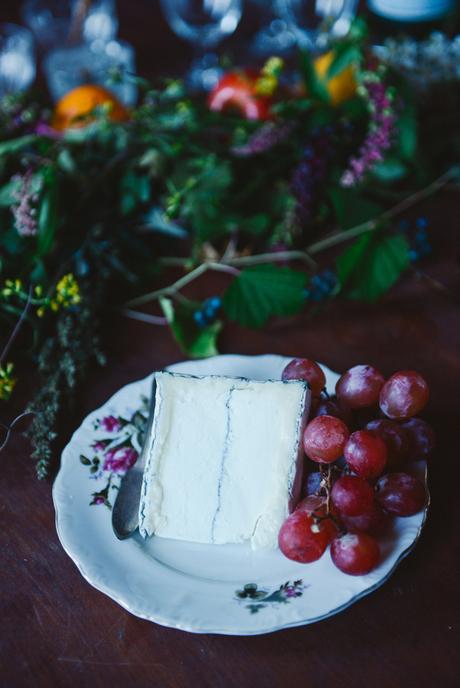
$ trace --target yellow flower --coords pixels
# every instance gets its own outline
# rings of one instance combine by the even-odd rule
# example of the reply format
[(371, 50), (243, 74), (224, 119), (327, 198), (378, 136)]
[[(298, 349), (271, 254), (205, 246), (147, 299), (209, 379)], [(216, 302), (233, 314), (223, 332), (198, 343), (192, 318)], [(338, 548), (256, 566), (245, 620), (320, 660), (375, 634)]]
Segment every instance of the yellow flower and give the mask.
[(261, 75), (256, 82), (255, 89), (257, 94), (263, 96), (272, 96), (278, 86), (279, 77), (283, 68), (284, 64), (283, 60), (281, 58), (273, 56), (267, 60), (261, 71)]
[(9, 398), (16, 384), (16, 379), (12, 377), (13, 370), (14, 366), (11, 362), (6, 364), (5, 369), (0, 365), (0, 400), (7, 401)]
[(328, 70), (334, 59), (334, 51), (329, 51), (315, 59), (314, 66), (317, 76), (324, 84), (329, 94), (331, 103), (335, 106), (339, 105), (353, 97), (357, 91), (356, 72), (356, 65), (352, 64), (348, 66), (331, 78), (327, 77)]
[(18, 279), (12, 280), (8, 278), (5, 282), (5, 285), (1, 292), (2, 296), (8, 297), (14, 294), (19, 294), (22, 290), (22, 281)]
[(79, 286), (73, 274), (69, 272), (60, 279), (56, 286), (54, 297), (50, 301), (50, 306), (53, 311), (57, 311), (61, 307), (67, 308), (71, 306), (79, 304), (81, 300)]

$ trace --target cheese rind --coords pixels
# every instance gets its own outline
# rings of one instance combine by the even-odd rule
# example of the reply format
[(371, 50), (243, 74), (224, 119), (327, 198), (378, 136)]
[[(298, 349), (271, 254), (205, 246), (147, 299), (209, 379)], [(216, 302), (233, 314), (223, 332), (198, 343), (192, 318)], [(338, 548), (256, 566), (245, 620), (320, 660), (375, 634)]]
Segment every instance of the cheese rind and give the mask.
[(301, 381), (255, 381), (217, 376), (197, 377), (166, 372), (156, 373), (155, 408), (151, 431), (146, 439), (147, 460), (144, 472), (139, 513), (140, 532), (144, 537), (152, 535), (205, 543), (221, 544), (250, 541), (253, 549), (276, 546), (279, 528), (298, 497), (303, 457), (301, 437), (309, 409), (310, 395), (307, 384)]

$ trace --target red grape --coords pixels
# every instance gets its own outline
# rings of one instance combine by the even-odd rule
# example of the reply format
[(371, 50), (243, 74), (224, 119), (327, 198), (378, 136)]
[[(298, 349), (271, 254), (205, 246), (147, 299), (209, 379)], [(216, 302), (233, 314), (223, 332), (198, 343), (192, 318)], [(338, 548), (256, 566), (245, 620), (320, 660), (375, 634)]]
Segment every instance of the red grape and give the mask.
[(431, 455), (435, 446), (435, 435), (431, 426), (425, 421), (419, 418), (411, 418), (403, 423), (402, 427), (408, 435), (409, 439), (409, 450), (410, 458), (414, 460), (428, 459)]
[(381, 388), (384, 384), (385, 380), (382, 374), (375, 367), (368, 365), (358, 365), (349, 369), (341, 376), (336, 385), (336, 392), (338, 399), (350, 408), (355, 409), (376, 405), (378, 401)]
[(388, 512), (398, 516), (410, 516), (420, 511), (424, 506), (426, 499), (426, 492), (425, 487), (421, 481), (414, 477), (405, 473), (391, 473), (381, 477), (376, 486), (376, 497), (382, 507)]
[(342, 455), (344, 446), (349, 434), (347, 426), (339, 419), (332, 416), (326, 415), (314, 418), (306, 427), (303, 438), (303, 443), (305, 452), (310, 459), (319, 463), (332, 463)]
[(325, 525), (327, 519), (319, 522), (310, 514), (305, 511), (299, 510), (292, 513), (284, 522), (280, 530), (278, 540), (280, 549), (284, 555), (288, 558), (301, 563), (310, 563), (320, 558), (327, 547), (332, 537), (329, 525)]
[(344, 448), (344, 455), (347, 462), (351, 469), (359, 476), (366, 479), (370, 479), (377, 478), (383, 471), (385, 467), (387, 458), (387, 450), (384, 441), (377, 435), (367, 430), (360, 430), (351, 434)]
[(334, 564), (338, 568), (343, 572), (352, 575), (365, 575), (374, 569), (377, 565), (380, 559), (380, 550), (377, 541), (371, 536), (365, 533), (359, 533), (353, 534), (349, 533), (334, 539), (331, 544), (331, 557)]
[(315, 416), (329, 415), (340, 419), (349, 427), (352, 423), (352, 413), (350, 409), (340, 404), (337, 398), (332, 397), (328, 399), (321, 399), (321, 400), (315, 411)]
[(397, 419), (403, 419), (412, 417), (419, 413), (426, 405), (429, 397), (429, 390), (428, 385), (422, 376), (416, 371), (407, 370), (398, 372), (391, 376), (384, 385), (380, 393), (380, 407), (384, 414), (390, 418)]
[(374, 498), (374, 494), (370, 485), (361, 477), (345, 475), (338, 479), (333, 486), (331, 493), (332, 501), (340, 513), (350, 516), (357, 516), (370, 510), (372, 506)]
[(358, 516), (351, 516), (341, 515), (341, 520), (347, 531), (352, 533), (363, 532), (376, 536), (382, 534), (386, 527), (389, 519), (388, 514), (385, 513), (378, 503), (374, 501), (370, 510)]
[(309, 383), (313, 397), (317, 397), (325, 387), (326, 383), (326, 379), (324, 373), (318, 364), (310, 359), (294, 358), (284, 369), (282, 373), (282, 379), (283, 381), (295, 379), (304, 380)]
[(371, 431), (380, 437), (385, 443), (387, 451), (387, 468), (393, 468), (406, 459), (409, 451), (409, 436), (407, 430), (401, 425), (394, 421), (387, 419), (375, 419), (366, 424), (366, 429)]

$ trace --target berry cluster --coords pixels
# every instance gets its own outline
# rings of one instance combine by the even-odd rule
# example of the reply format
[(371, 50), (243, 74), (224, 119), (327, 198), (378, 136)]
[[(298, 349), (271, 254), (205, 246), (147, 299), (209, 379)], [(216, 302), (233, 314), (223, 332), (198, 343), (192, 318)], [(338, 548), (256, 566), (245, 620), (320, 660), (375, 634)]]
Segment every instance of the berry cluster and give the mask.
[(195, 323), (199, 328), (203, 328), (211, 324), (216, 318), (218, 313), (222, 306), (222, 299), (216, 295), (205, 300), (200, 308), (194, 312), (193, 316)]
[(333, 127), (327, 126), (313, 132), (309, 144), (304, 148), (302, 157), (292, 176), (291, 183), (291, 190), (297, 202), (296, 211), (297, 220), (301, 225), (305, 225), (312, 221), (317, 209), (319, 194), (327, 173), (330, 161), (334, 154)]
[(412, 262), (415, 262), (424, 258), (431, 254), (431, 246), (429, 242), (427, 232), (428, 222), (426, 217), (421, 216), (415, 220), (415, 227), (404, 220), (399, 223), (400, 230), (408, 237), (410, 243), (409, 256)]
[(308, 287), (304, 291), (305, 298), (315, 302), (319, 302), (330, 297), (336, 288), (338, 282), (336, 274), (332, 270), (326, 269), (313, 276)]
[(306, 496), (284, 523), (279, 533), (279, 546), (285, 557), (307, 564), (320, 558), (329, 545), (332, 561), (343, 572), (352, 575), (364, 575), (374, 569), (380, 561), (380, 549), (378, 538), (385, 530), (391, 516), (407, 517), (418, 513), (426, 503), (426, 491), (423, 483), (404, 469), (410, 461), (429, 458), (434, 448), (434, 434), (427, 422), (416, 417), (425, 406), (429, 396), (428, 384), (420, 374), (412, 370), (399, 371), (386, 380), (377, 369), (369, 365), (358, 365), (345, 372), (338, 381), (334, 398), (320, 398), (325, 384), (324, 373), (316, 363), (308, 359), (294, 359), (284, 368), (282, 380), (303, 379), (309, 383), (313, 398), (313, 415), (304, 432), (303, 445), (306, 456), (321, 468), (309, 474), (306, 483)]

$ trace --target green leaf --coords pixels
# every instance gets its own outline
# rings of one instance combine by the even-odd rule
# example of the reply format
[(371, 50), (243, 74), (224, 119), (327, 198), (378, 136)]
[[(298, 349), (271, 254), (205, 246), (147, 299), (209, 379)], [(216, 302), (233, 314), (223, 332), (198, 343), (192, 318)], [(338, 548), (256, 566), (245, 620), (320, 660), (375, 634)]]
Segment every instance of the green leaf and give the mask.
[(372, 174), (378, 179), (384, 183), (391, 183), (400, 180), (407, 174), (408, 170), (407, 166), (398, 158), (394, 156), (388, 156), (374, 167)]
[(147, 203), (150, 199), (151, 191), (150, 182), (147, 175), (139, 174), (129, 168), (122, 177), (120, 183), (120, 209), (122, 214), (126, 215), (134, 211), (139, 204)]
[(229, 161), (220, 159), (212, 154), (203, 158), (195, 160), (184, 171), (189, 173), (187, 178), (180, 191), (182, 201), (180, 207), (180, 217), (189, 223), (195, 235), (197, 243), (212, 239), (226, 233), (226, 224), (222, 218), (222, 209), (228, 205), (230, 188), (232, 183), (232, 171)]
[[(270, 217), (265, 213), (258, 213), (253, 215), (245, 217), (241, 225), (243, 230), (247, 232), (255, 235), (259, 235), (263, 234), (268, 231), (271, 223)], [(238, 219), (236, 219), (236, 225), (238, 225)]]
[[(23, 181), (19, 178), (11, 180), (0, 188), (0, 207), (9, 207), (18, 202), (16, 196), (17, 192), (21, 189)], [(32, 175), (30, 189), (31, 193), (39, 193), (41, 188), (43, 179), (42, 174), (38, 173)]]
[(417, 115), (415, 107), (413, 103), (406, 100), (398, 118), (397, 123), (399, 132), (398, 137), (398, 141), (400, 154), (403, 159), (408, 162), (412, 161), (416, 152), (418, 135), (417, 130)]
[(339, 187), (330, 189), (330, 197), (332, 201), (340, 227), (345, 230), (377, 217), (383, 212), (383, 207), (365, 197), (360, 193), (353, 190), (346, 190)]
[(374, 302), (394, 284), (410, 263), (408, 242), (402, 234), (388, 235), (378, 232), (368, 232), (361, 237), (346, 250), (337, 260), (338, 277), (342, 293), (352, 299)]
[(323, 103), (330, 103), (330, 98), (326, 85), (317, 75), (311, 55), (308, 51), (303, 50), (300, 54), (300, 67), (308, 95), (317, 100)]
[(0, 188), (0, 207), (9, 207), (17, 202), (15, 195), (20, 189), (22, 185), (22, 181), (19, 179), (15, 180), (11, 180)]
[(217, 345), (217, 338), (222, 328), (222, 322), (217, 320), (207, 327), (199, 328), (194, 321), (193, 315), (196, 309), (194, 304), (187, 305), (185, 304), (174, 304), (171, 299), (165, 298), (160, 298), (160, 304), (166, 318), (170, 326), (175, 338), (183, 352), (193, 358), (203, 358), (216, 355), (218, 354)]
[(0, 143), (0, 157), (6, 155), (18, 152), (21, 149), (28, 146), (37, 141), (39, 137), (35, 134), (27, 135)]
[(141, 226), (142, 230), (152, 231), (179, 238), (186, 238), (188, 234), (184, 229), (177, 224), (171, 221), (161, 209), (155, 206), (150, 208), (141, 218)]
[(57, 162), (58, 166), (66, 172), (71, 174), (75, 173), (77, 169), (77, 165), (75, 160), (68, 148), (63, 148), (59, 153), (57, 157)]
[(307, 279), (306, 274), (285, 267), (281, 268), (268, 264), (248, 268), (242, 271), (235, 279), (226, 292), (223, 299), (223, 307), (229, 318), (247, 326), (262, 327), (271, 315), (289, 315), (299, 311), (305, 303), (304, 294)]
[(341, 44), (338, 44), (334, 50), (334, 57), (327, 71), (327, 79), (331, 79), (339, 74), (350, 65), (359, 63), (362, 56), (361, 52), (357, 45), (348, 43)]
[(57, 203), (58, 203), (57, 182), (57, 177), (54, 168), (50, 167), (45, 170), (44, 177), (44, 182), (45, 186), (38, 214), (38, 242), (37, 251), (39, 256), (46, 255), (52, 249), (58, 222)]
[(89, 466), (87, 465), (91, 465), (91, 461), (86, 457), (84, 455), (80, 455), (80, 462), (84, 465)]

